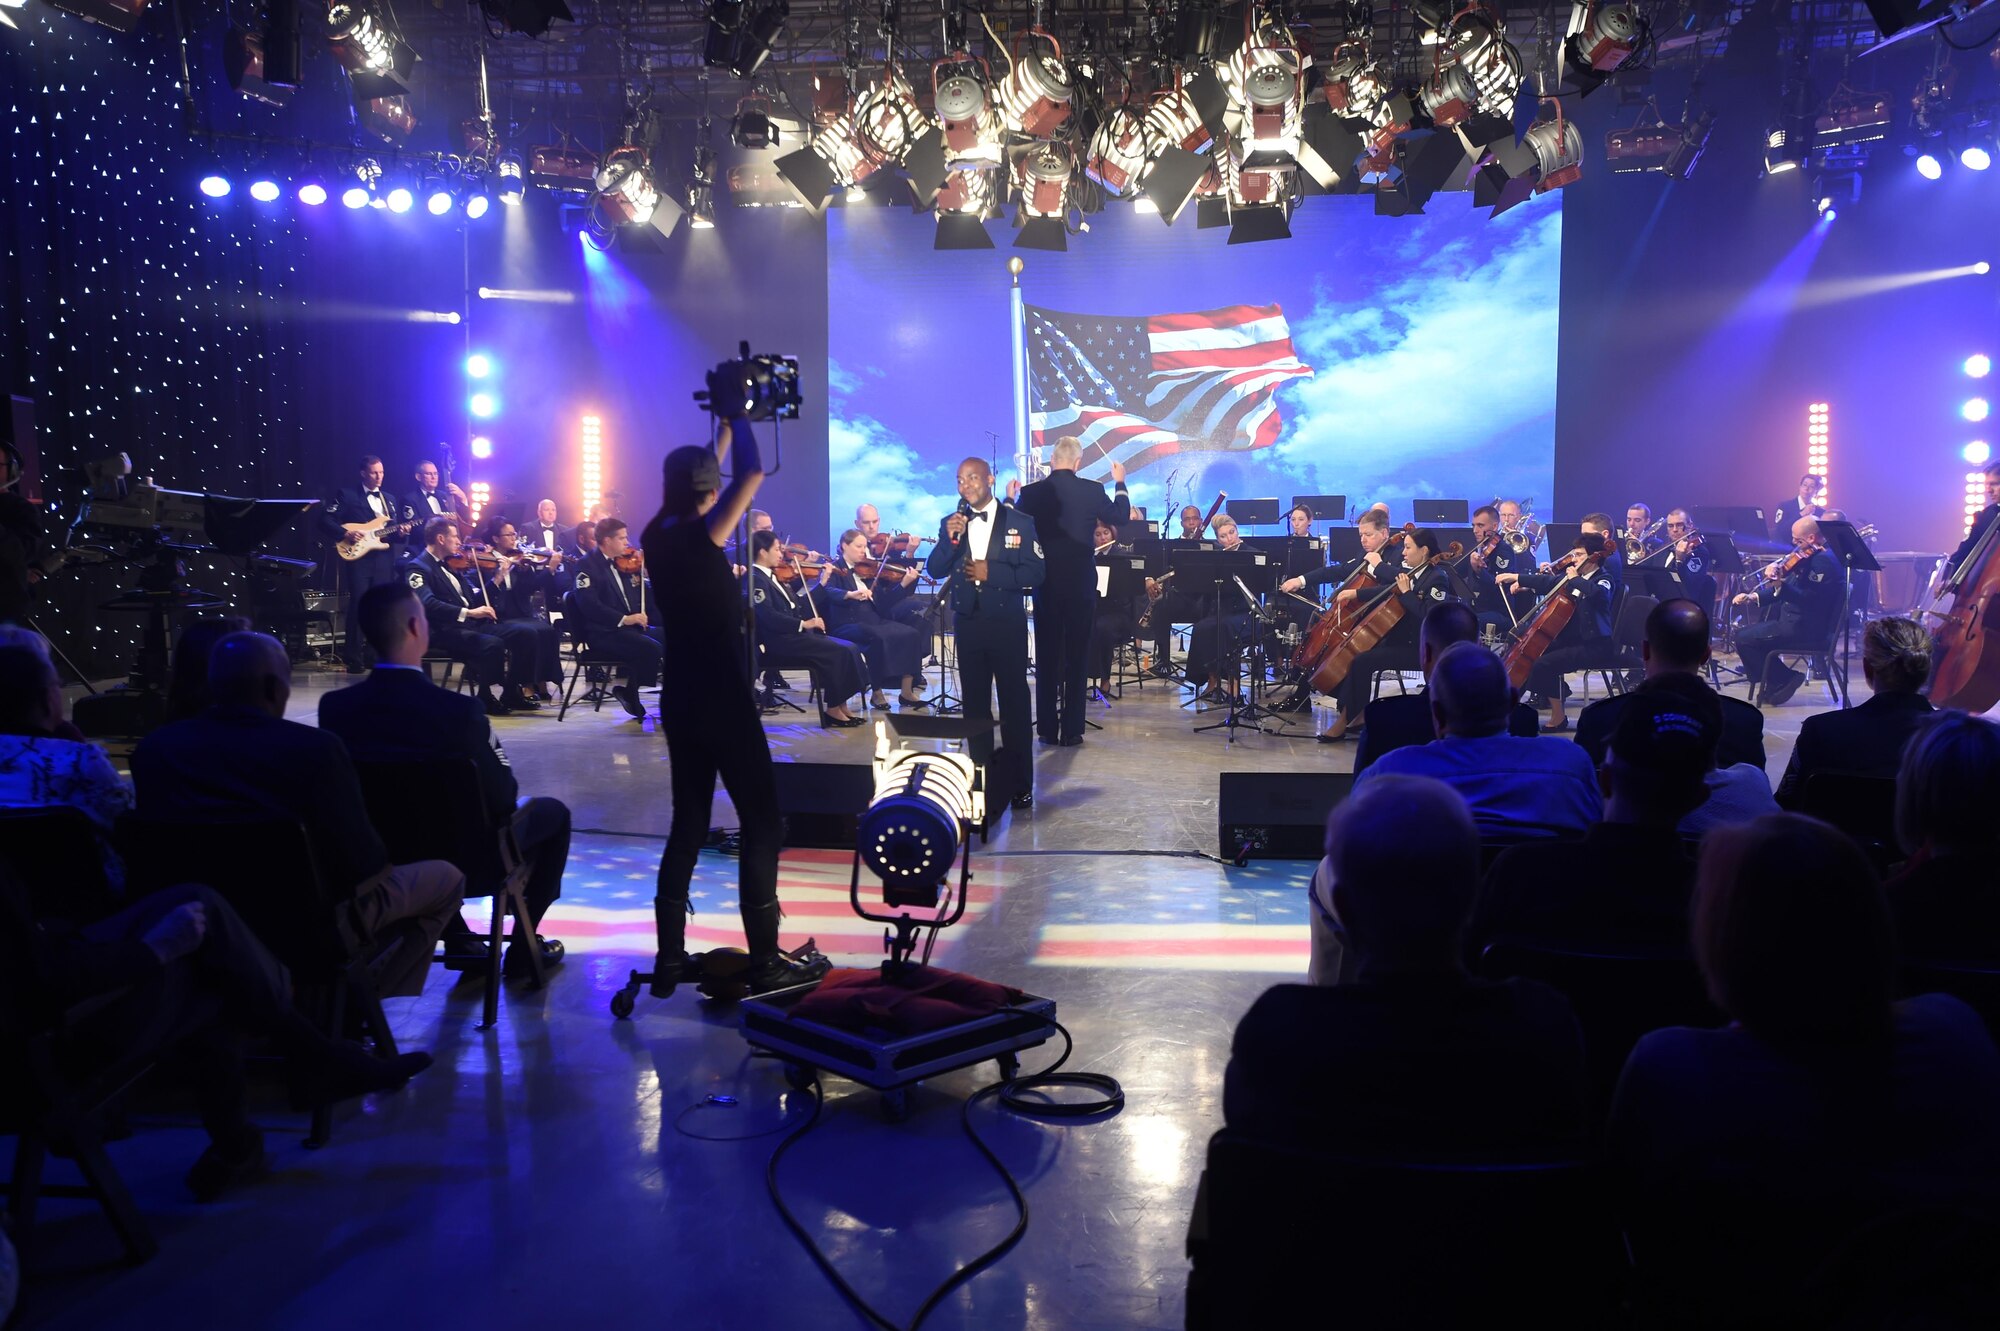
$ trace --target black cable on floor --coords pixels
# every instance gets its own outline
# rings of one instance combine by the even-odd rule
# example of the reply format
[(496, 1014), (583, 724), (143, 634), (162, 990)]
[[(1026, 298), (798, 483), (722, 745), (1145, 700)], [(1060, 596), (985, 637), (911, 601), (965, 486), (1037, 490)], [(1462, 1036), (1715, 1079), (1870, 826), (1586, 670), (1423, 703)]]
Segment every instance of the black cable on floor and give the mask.
[[(1044, 1070), (984, 1087), (964, 1102), (961, 1120), (965, 1133), (1001, 1177), (1017, 1209), (1017, 1222), (1006, 1237), (955, 1271), (924, 1300), (908, 1327), (903, 1329), (876, 1310), (853, 1289), (785, 1203), (778, 1182), (778, 1168), (787, 1151), (818, 1123), (825, 1097), (816, 1069), (813, 1076), (813, 1110), (774, 1150), (766, 1170), (767, 1189), (784, 1223), (843, 1297), (881, 1331), (918, 1331), (925, 1319), (958, 1288), (1008, 1253), (1026, 1233), (1029, 1220), (1029, 1204), (1016, 1179), (976, 1130), (971, 1110), (982, 1101), (997, 1096), (1004, 1107), (1024, 1115), (1046, 1118), (1084, 1118), (1109, 1116), (1124, 1106), (1124, 1094), (1118, 1082), (1106, 1074), (1059, 1072), (1073, 1052), (1073, 1036), (1054, 1018), (1041, 1018), (1066, 1041), (1062, 1054)], [(1027, 1098), (1059, 1087), (1085, 1087), (1102, 1093), (1100, 1100), (1072, 1102)]]

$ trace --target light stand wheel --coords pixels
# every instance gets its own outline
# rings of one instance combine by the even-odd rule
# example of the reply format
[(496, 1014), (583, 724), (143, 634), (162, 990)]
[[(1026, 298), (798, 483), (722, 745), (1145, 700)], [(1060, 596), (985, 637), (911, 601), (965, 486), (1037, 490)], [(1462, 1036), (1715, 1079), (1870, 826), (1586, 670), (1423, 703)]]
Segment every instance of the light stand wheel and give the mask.
[(635, 970), (630, 972), (628, 982), (612, 996), (609, 1006), (614, 1018), (618, 1020), (628, 1020), (634, 1012), (637, 998), (642, 982), (642, 975)]
[(815, 1079), (814, 1070), (810, 1065), (788, 1061), (783, 1064), (783, 1074), (786, 1082), (792, 1090), (802, 1092), (812, 1087)]

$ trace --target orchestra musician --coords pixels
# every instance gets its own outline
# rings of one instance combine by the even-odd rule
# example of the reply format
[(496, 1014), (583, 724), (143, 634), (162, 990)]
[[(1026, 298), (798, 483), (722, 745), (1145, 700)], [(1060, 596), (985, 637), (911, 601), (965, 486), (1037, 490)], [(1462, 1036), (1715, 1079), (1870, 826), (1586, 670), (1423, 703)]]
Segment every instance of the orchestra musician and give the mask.
[(572, 564), (580, 563), (596, 550), (596, 524), (588, 520), (583, 520), (569, 530), (569, 539), (565, 551), (565, 560)]
[(415, 529), (422, 530), (432, 517), (448, 516), (461, 521), (469, 510), (469, 499), (464, 491), (454, 483), (447, 484), (443, 492), (439, 491), (439, 469), (433, 461), (423, 460), (418, 463), (414, 473), (418, 488), (405, 507), (403, 518), (416, 524)]
[[(1301, 592), (1308, 588), (1318, 589), (1342, 583), (1359, 571), (1366, 569), (1372, 579), (1379, 582), (1385, 580), (1381, 575), (1384, 559), (1382, 552), (1390, 537), (1387, 518), (1384, 512), (1372, 508), (1360, 515), (1356, 523), (1357, 536), (1363, 552), (1357, 561), (1348, 565), (1327, 567), (1288, 578), (1279, 586), (1282, 592)], [(1342, 599), (1351, 601), (1353, 597), (1349, 595)]]
[(539, 612), (534, 598), (540, 592), (544, 608), (553, 604), (557, 596), (557, 573), (563, 565), (560, 552), (547, 552), (538, 560), (525, 551), (513, 522), (498, 516), (487, 525), (487, 545), (500, 557), (497, 572), (485, 577), (488, 600), (498, 614), (501, 625), (522, 625), (536, 637), (533, 698), (544, 703), (554, 700), (550, 685), (561, 680), (560, 630)]
[(1311, 509), (1303, 503), (1293, 505), (1287, 515), (1291, 535), (1295, 537), (1306, 538), (1311, 536), (1311, 527), (1314, 517)]
[(1671, 572), (1679, 574), (1687, 597), (1706, 610), (1712, 610), (1715, 604), (1717, 582), (1709, 569), (1709, 555), (1702, 537), (1695, 531), (1686, 509), (1677, 507), (1668, 512), (1665, 527), (1668, 552), (1652, 560)]
[(1203, 534), (1203, 512), (1197, 505), (1187, 505), (1178, 513), (1181, 526), (1180, 539), (1201, 539)]
[[(858, 529), (849, 529), (840, 536), (837, 557), (822, 564), (816, 591), (831, 634), (858, 645), (867, 661), (874, 689), (870, 703), (880, 710), (890, 706), (882, 686), (897, 683), (904, 708), (921, 708), (930, 705), (914, 688), (914, 678), (920, 674), (927, 644), (924, 636), (911, 626), (888, 619), (875, 604), (874, 577), (862, 578), (855, 570), (869, 557), (867, 540)], [(867, 567), (872, 573), (879, 570), (871, 559)]]
[[(396, 497), (382, 489), (385, 471), (381, 457), (367, 454), (360, 459), (358, 486), (340, 488), (320, 509), (322, 525), (333, 541), (357, 545), (362, 537), (346, 530), (345, 523), (366, 523), (378, 518), (394, 520), (400, 511)], [(367, 589), (397, 580), (397, 550), (392, 546), (397, 533), (385, 529), (383, 535), (392, 542), (391, 548), (376, 550), (344, 563), (343, 573), (347, 596), (342, 654), (347, 674), (365, 674), (371, 653), (359, 621), (360, 600)]]
[(1109, 468), (1116, 494), (1107, 494), (1104, 484), (1078, 475), (1082, 444), (1076, 437), (1064, 435), (1051, 448), (1048, 474), (1023, 488), (1017, 507), (1033, 519), (1045, 552), (1045, 579), (1035, 595), (1036, 699), (1035, 720), (1041, 741), (1070, 748), (1082, 743), (1086, 717), (1090, 635), (1097, 598), (1091, 536), (1099, 519), (1118, 525), (1130, 520), (1130, 504), (1123, 464), (1113, 460)]
[(998, 696), (1001, 748), (995, 753), (990, 731), (982, 730), (966, 744), (970, 757), (987, 767), (988, 819), (993, 819), (1003, 804), (1022, 810), (1033, 805), (1033, 741), (1024, 596), (1042, 584), (1044, 557), (1032, 517), (999, 503), (992, 490), (991, 466), (983, 459), (969, 456), (958, 467), (959, 510), (941, 519), (938, 538), (926, 562), (933, 579), (950, 578), (949, 593), (963, 690), (963, 716), (966, 720), (991, 721), (995, 692)]
[(579, 531), (588, 531), (595, 546), (577, 567), (571, 601), (579, 621), (582, 640), (591, 652), (621, 661), (627, 670), (629, 682), (611, 691), (632, 718), (642, 720), (646, 714), (638, 693), (659, 681), (665, 640), (661, 628), (653, 625), (641, 560), (630, 544), (627, 526), (620, 518), (606, 518), (595, 524), (579, 523)]
[[(1099, 691), (1108, 690), (1116, 645), (1134, 639), (1136, 620), (1133, 597), (1119, 598), (1108, 594), (1095, 597), (1093, 618), (1089, 641), (1088, 677)], [(1132, 556), (1131, 544), (1119, 542), (1115, 530), (1100, 517), (1093, 530), (1093, 557)]]
[(1843, 600), (1841, 564), (1820, 544), (1818, 522), (1810, 517), (1796, 519), (1789, 531), (1800, 558), (1787, 573), (1784, 560), (1775, 561), (1762, 571), (1766, 580), (1758, 590), (1735, 595), (1733, 606), (1762, 605), (1768, 609), (1763, 621), (1738, 628), (1734, 637), (1746, 678), (1765, 687), (1761, 702), (1770, 706), (1782, 705), (1805, 683), (1807, 676), (1772, 659), (1775, 653), (1792, 650), (1809, 651), (1823, 646), (1840, 613)]
[(1801, 477), (1797, 492), (1793, 498), (1778, 505), (1773, 516), (1772, 535), (1779, 540), (1785, 539), (1800, 518), (1818, 518), (1824, 514), (1822, 501), (1825, 490), (1825, 479), (1810, 472)]
[[(856, 509), (855, 528), (865, 536), (870, 554), (880, 546), (890, 567), (877, 579), (874, 587), (878, 611), (892, 620), (909, 626), (929, 637), (928, 628), (923, 622), (933, 605), (933, 597), (917, 595), (915, 589), (923, 573), (911, 549), (899, 549), (892, 553), (887, 551), (887, 541), (877, 542), (882, 533), (879, 511), (873, 504), (861, 504)], [(926, 685), (919, 673), (917, 686), (921, 691)]]
[[(1165, 580), (1148, 577), (1145, 584), (1148, 603), (1140, 615), (1145, 621), (1138, 631), (1150, 637), (1153, 646), (1151, 673), (1163, 678), (1175, 678), (1171, 660), (1172, 626), (1176, 623), (1194, 623), (1207, 616), (1210, 609), (1208, 595), (1199, 589), (1170, 586)], [(1203, 537), (1203, 511), (1196, 506), (1188, 505), (1179, 511), (1180, 533), (1178, 539), (1197, 540)]]
[(1650, 506), (1641, 501), (1628, 505), (1625, 530), (1620, 535), (1623, 558), (1628, 567), (1657, 550), (1662, 543), (1653, 529), (1653, 518)]
[(802, 667), (816, 674), (824, 700), (819, 721), (823, 728), (853, 728), (867, 724), (848, 710), (847, 701), (864, 689), (864, 661), (860, 648), (846, 639), (830, 636), (807, 579), (796, 581), (796, 592), (776, 575), (785, 557), (774, 532), (767, 530), (752, 533), (752, 608), (766, 661), (772, 668)]
[[(1546, 731), (1562, 731), (1570, 728), (1565, 709), (1563, 674), (1578, 670), (1614, 669), (1617, 665), (1612, 616), (1624, 587), (1622, 556), (1615, 551), (1597, 561), (1597, 573), (1588, 579), (1568, 579), (1563, 592), (1577, 601), (1576, 611), (1554, 646), (1541, 656), (1530, 675), (1527, 689), (1545, 699), (1551, 711)], [(1543, 595), (1566, 582), (1559, 561), (1542, 572), (1497, 574), (1496, 582), (1504, 592), (1522, 587)], [(1606, 538), (1613, 530), (1612, 518), (1602, 512), (1587, 515), (1580, 525), (1580, 537), (1594, 549), (1592, 538)]]
[(554, 552), (561, 551), (568, 547), (570, 534), (558, 524), (558, 504), (552, 499), (546, 498), (538, 502), (535, 521), (524, 528), (520, 533), (522, 545)]
[(1497, 507), (1483, 504), (1471, 514), (1472, 544), (1465, 561), (1464, 576), (1472, 592), (1471, 606), (1482, 630), (1490, 626), (1502, 632), (1511, 628), (1519, 612), (1510, 612), (1506, 598), (1495, 583), (1496, 559), (1504, 549), (1509, 556), (1513, 553), (1502, 542)]
[[(1535, 551), (1542, 539), (1539, 525), (1532, 522), (1519, 502), (1514, 500), (1500, 500), (1493, 506), (1499, 523), (1500, 540), (1486, 560), (1489, 572), (1495, 577), (1504, 573), (1531, 574), (1537, 572), (1538, 564)], [(1532, 613), (1535, 602), (1534, 594), (1518, 590), (1506, 591), (1495, 587), (1500, 599), (1498, 608), (1504, 618), (1495, 621), (1505, 630), (1510, 630), (1521, 619)]]
[(424, 526), (425, 549), (405, 565), (405, 579), (420, 599), (431, 628), (431, 644), (464, 664), (480, 689), (480, 699), (489, 715), (502, 715), (511, 710), (536, 710), (540, 706), (533, 696), (537, 636), (523, 625), (501, 624), (497, 610), (488, 602), (478, 571), (470, 557), (461, 555), (463, 541), (455, 514), (434, 515)]
[[(1243, 590), (1232, 581), (1224, 584), (1214, 613), (1194, 623), (1190, 634), (1186, 677), (1199, 687), (1205, 682), (1204, 698), (1226, 702), (1238, 692), (1238, 667), (1244, 642), (1259, 629), (1252, 604), (1245, 602)], [(1236, 520), (1227, 514), (1218, 515), (1213, 524), (1219, 549), (1225, 552), (1252, 551), (1256, 548), (1244, 543)]]
[[(1442, 563), (1429, 562), (1440, 552), (1438, 537), (1430, 530), (1417, 530), (1403, 540), (1401, 561), (1391, 569), (1379, 569), (1376, 574), (1384, 588), (1360, 594), (1371, 598), (1392, 594), (1402, 599), (1405, 614), (1376, 645), (1356, 656), (1337, 691), (1338, 711), (1330, 727), (1317, 738), (1328, 743), (1340, 741), (1361, 718), (1368, 703), (1376, 671), (1421, 669), (1418, 648), (1419, 629), (1431, 606), (1445, 601), (1450, 594), (1450, 570)], [(1386, 534), (1386, 515), (1379, 518)]]
[(1988, 464), (1983, 471), (1986, 505), (1973, 519), (1961, 544), (1944, 561), (1932, 585), (1931, 592), (1934, 597), (1945, 580), (1951, 576), (1978, 545), (1994, 522), (2000, 519), (2000, 459)]

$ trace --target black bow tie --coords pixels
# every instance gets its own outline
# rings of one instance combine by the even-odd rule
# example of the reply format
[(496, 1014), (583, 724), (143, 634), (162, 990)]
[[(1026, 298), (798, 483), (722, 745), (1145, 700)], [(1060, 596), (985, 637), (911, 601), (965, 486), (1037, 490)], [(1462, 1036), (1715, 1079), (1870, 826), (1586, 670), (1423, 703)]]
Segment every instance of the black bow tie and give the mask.
[(971, 515), (971, 520), (977, 521), (980, 520), (987, 520), (991, 515), (987, 512), (974, 511)]
[(368, 490), (364, 492), (367, 497), (374, 498), (380, 497), (381, 493), (379, 490)]

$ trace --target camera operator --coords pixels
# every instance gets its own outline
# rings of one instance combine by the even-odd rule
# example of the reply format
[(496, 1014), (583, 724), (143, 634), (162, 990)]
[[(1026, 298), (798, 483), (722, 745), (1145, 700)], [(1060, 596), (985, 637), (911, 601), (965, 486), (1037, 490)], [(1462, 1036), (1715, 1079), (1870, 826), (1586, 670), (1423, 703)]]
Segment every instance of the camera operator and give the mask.
[[(724, 550), (766, 474), (748, 418), (738, 413), (721, 428), (714, 449), (690, 445), (671, 451), (663, 463), (663, 504), (642, 535), (642, 550), (657, 593), (661, 619), (676, 626), (664, 652), (661, 721), (669, 751), (673, 798), (671, 830), (659, 868), (655, 907), (659, 949), (650, 985), (654, 997), (670, 996), (686, 969), (685, 938), (691, 877), (707, 834), (717, 776), (738, 813), (741, 835), (739, 899), (751, 963), (748, 979), (752, 992), (762, 993), (814, 980), (825, 968), (799, 964), (780, 951), (777, 878), (782, 831), (775, 775), (753, 688), (747, 656), (745, 599)], [(731, 364), (711, 375), (711, 401), (742, 402), (745, 365)], [(724, 489), (720, 469), (734, 447), (734, 474)], [(739, 386), (719, 395), (713, 387), (732, 374)]]

